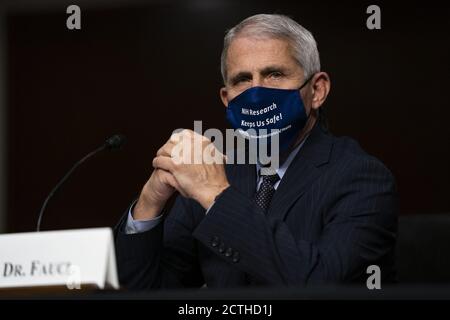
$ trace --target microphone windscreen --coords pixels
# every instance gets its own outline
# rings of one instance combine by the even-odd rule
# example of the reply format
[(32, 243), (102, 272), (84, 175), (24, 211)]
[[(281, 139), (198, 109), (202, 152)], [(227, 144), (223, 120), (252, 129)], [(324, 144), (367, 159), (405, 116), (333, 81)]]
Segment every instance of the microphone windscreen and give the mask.
[(126, 142), (126, 138), (124, 135), (120, 134), (116, 134), (107, 139), (105, 143), (107, 148), (108, 149), (110, 150), (117, 149), (123, 146)]

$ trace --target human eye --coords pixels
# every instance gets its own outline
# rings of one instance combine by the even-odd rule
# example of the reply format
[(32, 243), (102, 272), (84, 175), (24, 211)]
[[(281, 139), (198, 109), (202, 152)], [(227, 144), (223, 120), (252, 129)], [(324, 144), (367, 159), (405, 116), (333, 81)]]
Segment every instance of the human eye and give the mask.
[(274, 79), (275, 80), (280, 79), (285, 75), (282, 72), (278, 71), (274, 71), (270, 73), (269, 76), (270, 79)]
[(245, 76), (241, 76), (239, 77), (238, 77), (234, 79), (233, 78), (232, 85), (236, 86), (239, 85), (240, 85), (251, 80), (249, 77)]

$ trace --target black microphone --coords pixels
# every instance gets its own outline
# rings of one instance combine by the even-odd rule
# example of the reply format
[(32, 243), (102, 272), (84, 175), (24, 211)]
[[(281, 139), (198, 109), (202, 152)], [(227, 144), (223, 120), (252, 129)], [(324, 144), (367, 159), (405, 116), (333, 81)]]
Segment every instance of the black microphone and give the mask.
[(111, 150), (118, 149), (122, 147), (126, 141), (125, 135), (117, 134), (105, 140), (105, 143), (93, 151), (89, 153), (84, 157), (73, 165), (73, 166), (64, 176), (51, 191), (45, 200), (41, 208), (38, 219), (37, 224), (36, 231), (39, 232), (40, 230), (42, 219), (47, 205), (49, 201), (55, 193), (64, 183), (75, 170), (76, 168), (88, 159), (100, 152), (104, 150)]

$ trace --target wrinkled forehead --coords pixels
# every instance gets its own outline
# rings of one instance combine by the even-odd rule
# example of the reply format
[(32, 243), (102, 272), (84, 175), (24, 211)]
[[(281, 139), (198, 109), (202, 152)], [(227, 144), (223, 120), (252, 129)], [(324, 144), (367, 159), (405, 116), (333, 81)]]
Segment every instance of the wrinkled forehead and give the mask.
[(288, 39), (265, 36), (254, 36), (240, 35), (232, 40), (228, 49), (226, 63), (228, 77), (234, 73), (243, 71), (248, 72), (254, 72), (265, 68), (271, 65), (279, 65), (288, 68), (298, 69), (299, 65), (295, 58), (295, 54)]

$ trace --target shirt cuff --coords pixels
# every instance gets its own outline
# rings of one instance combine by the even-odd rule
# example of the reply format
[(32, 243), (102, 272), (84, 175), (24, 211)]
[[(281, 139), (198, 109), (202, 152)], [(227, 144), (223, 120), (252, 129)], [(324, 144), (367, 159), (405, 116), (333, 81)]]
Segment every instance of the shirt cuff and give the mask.
[(133, 210), (137, 200), (130, 206), (130, 208), (128, 214), (128, 216), (125, 228), (125, 233), (127, 234), (131, 234), (142, 233), (150, 230), (157, 226), (162, 220), (162, 214), (152, 219), (142, 220), (135, 220), (132, 215)]
[(209, 207), (206, 211), (205, 214), (206, 216), (208, 213), (214, 205), (215, 204), (215, 200)]

